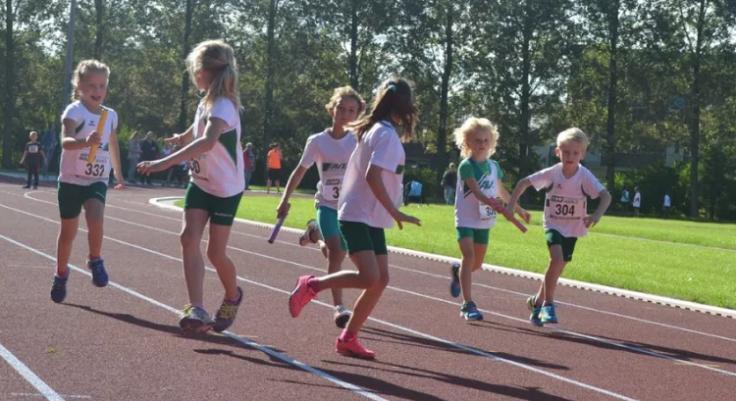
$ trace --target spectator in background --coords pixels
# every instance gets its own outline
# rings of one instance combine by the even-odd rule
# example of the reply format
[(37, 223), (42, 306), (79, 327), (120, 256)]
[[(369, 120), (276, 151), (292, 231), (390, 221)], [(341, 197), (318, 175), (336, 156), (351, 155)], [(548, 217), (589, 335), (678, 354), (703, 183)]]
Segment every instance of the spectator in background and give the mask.
[(622, 191), (620, 199), (620, 203), (625, 207), (630, 201), (630, 194), (627, 188), (625, 186)]
[(23, 154), (21, 158), (20, 163), (26, 167), (27, 171), (27, 184), (22, 188), (30, 188), (33, 183), (33, 189), (37, 189), (39, 178), (39, 172), (46, 158), (45, 154), (38, 139), (38, 131), (31, 131), (29, 134), (29, 142), (26, 143)]
[(443, 174), (441, 182), (443, 188), (443, 192), (444, 198), (446, 204), (454, 204), (455, 193), (457, 178), (457, 172), (455, 163), (450, 163), (448, 167)]
[(127, 178), (130, 183), (136, 183), (136, 176), (137, 174), (136, 167), (141, 157), (141, 143), (138, 131), (133, 131), (128, 142), (128, 171)]
[[(154, 140), (152, 131), (148, 131), (140, 145), (141, 147), (141, 161), (152, 161), (158, 159), (159, 154), (160, 150), (159, 146)], [(151, 174), (143, 175), (142, 183), (144, 183), (149, 186), (152, 185), (151, 180), (151, 176)]]
[(663, 200), (663, 205), (662, 207), (663, 215), (666, 219), (669, 216), (670, 208), (671, 210), (672, 200), (670, 196), (666, 191)]
[(423, 190), (422, 192), (423, 187), (422, 183), (416, 179), (412, 179), (407, 185), (407, 195), (405, 204), (407, 205), (411, 202), (418, 203), (424, 203)]
[(282, 153), (278, 143), (274, 143), (269, 146), (269, 150), (267, 154), (267, 194), (270, 193), (270, 187), (275, 183), (277, 193), (280, 193), (280, 181), (282, 162)]
[(245, 146), (243, 153), (244, 165), (245, 186), (245, 190), (249, 190), (249, 184), (252, 177), (253, 172), (255, 169), (255, 155), (253, 149), (253, 144), (249, 142)]
[(636, 187), (635, 188), (635, 192), (632, 203), (632, 206), (634, 210), (634, 214), (637, 218), (638, 217), (640, 213), (641, 201), (641, 194), (638, 186)]

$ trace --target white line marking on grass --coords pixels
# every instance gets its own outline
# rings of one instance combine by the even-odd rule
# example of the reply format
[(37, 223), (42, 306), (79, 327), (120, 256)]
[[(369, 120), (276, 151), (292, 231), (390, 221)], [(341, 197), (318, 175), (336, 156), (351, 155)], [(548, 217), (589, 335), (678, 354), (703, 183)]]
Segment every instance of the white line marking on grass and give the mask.
[[(636, 399), (608, 390), (546, 371), (520, 362), (494, 355), (490, 352), (479, 350), (473, 347), (443, 339), (380, 319), (369, 317), (369, 320), (419, 336), (477, 355), (483, 356), (491, 360), (503, 362), (557, 380), (619, 399), (629, 401), (636, 401)], [(157, 305), (178, 314), (175, 309), (118, 284), (110, 282), (110, 285), (123, 291)], [(237, 276), (237, 280), (287, 295), (291, 292), (263, 283)], [(174, 260), (181, 260), (181, 259), (139, 246), (105, 236), (107, 239)], [(0, 234), (0, 238), (27, 249), (32, 252), (52, 260), (56, 260), (52, 256), (36, 250), (31, 247), (4, 236)], [(253, 254), (291, 264), (296, 264), (311, 269), (322, 270), (315, 267), (301, 264), (252, 252)], [(70, 264), (69, 267), (91, 277), (89, 272)], [(324, 307), (332, 309), (331, 305), (314, 299), (314, 302)], [(216, 270), (206, 265), (205, 269), (216, 274)], [(368, 394), (358, 393), (367, 397), (376, 395), (365, 390)], [(22, 213), (33, 216), (29, 213), (21, 211)], [(394, 287), (388, 287), (395, 290), (400, 290)], [(301, 365), (293, 364), (299, 367), (303, 369)], [(2, 207), (11, 208), (1, 204)], [(169, 232), (174, 235), (178, 233)], [(334, 380), (340, 381), (336, 377)]]
[(29, 383), (37, 390), (39, 391), (40, 395), (50, 401), (64, 401), (64, 399), (57, 393), (20, 360), (1, 344), (0, 345), (0, 356)]
[[(274, 358), (308, 372), (350, 391), (367, 398), (376, 401), (388, 401), (373, 392), (338, 378), (291, 357), (284, 353), (272, 349), (268, 347), (244, 338), (232, 332), (226, 331), (225, 336), (234, 340), (241, 344), (258, 350)], [(112, 281), (110, 281), (108, 285), (121, 291), (159, 307), (179, 316), (179, 311), (172, 307), (147, 296), (137, 291)], [(50, 260), (55, 261), (55, 257), (37, 250), (32, 247), (0, 234), (0, 238)], [(69, 264), (70, 268), (80, 273), (91, 277), (91, 273), (74, 265)], [(47, 393), (47, 390), (38, 386), (29, 380), (37, 389), (43, 393)], [(49, 400), (60, 401), (64, 400), (60, 398), (48, 398)], [(6, 356), (1, 353), (5, 348), (0, 345), (0, 355)], [(58, 397), (47, 385), (48, 390)], [(159, 255), (166, 256), (166, 255), (153, 251)], [(215, 269), (208, 268), (208, 270), (213, 271)], [(135, 247), (137, 248), (146, 249), (141, 247)]]

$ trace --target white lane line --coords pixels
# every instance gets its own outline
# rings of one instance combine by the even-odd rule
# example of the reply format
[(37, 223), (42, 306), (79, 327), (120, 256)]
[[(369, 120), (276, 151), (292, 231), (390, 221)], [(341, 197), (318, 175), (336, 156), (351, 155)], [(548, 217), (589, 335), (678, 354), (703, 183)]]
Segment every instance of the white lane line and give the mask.
[(64, 401), (64, 398), (56, 392), (20, 360), (1, 344), (0, 345), (0, 356), (29, 383), (37, 390), (39, 391), (40, 395), (50, 401)]
[[(488, 358), (488, 359), (505, 363), (557, 380), (619, 399), (629, 401), (637, 401), (627, 396), (566, 377), (529, 365), (499, 356), (491, 352), (484, 351), (449, 340), (444, 339), (406, 327), (375, 318), (369, 317), (371, 321), (428, 339), (440, 342), (457, 349)], [(105, 238), (125, 245), (173, 260), (182, 261), (176, 257), (110, 237), (105, 236)], [(109, 282), (113, 286), (140, 298), (177, 313), (176, 309), (160, 303), (125, 287)], [(263, 283), (237, 276), (237, 280), (287, 295), (291, 292)], [(0, 234), (0, 238), (23, 247), (35, 253), (55, 261), (55, 258)], [(298, 265), (309, 269), (320, 270), (318, 268), (260, 254), (254, 252), (252, 254), (287, 263)], [(29, 213), (0, 204), (0, 206), (26, 214), (30, 216), (35, 216)], [(314, 302), (331, 309), (332, 305), (316, 300)], [(91, 275), (86, 271), (70, 264), (70, 266), (86, 275)], [(216, 274), (216, 270), (206, 265), (205, 269)], [(366, 396), (375, 394), (367, 392)], [(173, 232), (168, 232), (174, 235), (179, 235)], [(393, 287), (388, 287), (396, 290), (400, 290)], [(252, 252), (241, 250), (248, 253)]]
[[(697, 363), (654, 351), (644, 347), (618, 342), (595, 336), (568, 330), (550, 328), (549, 331), (561, 333), (608, 345), (674, 362), (679, 365), (686, 365), (712, 371), (729, 376), (736, 376), (736, 372), (720, 369), (711, 365)], [(309, 270), (321, 272), (325, 269), (256, 252), (228, 245), (228, 249), (270, 260), (292, 265)], [(181, 261), (181, 259), (128, 242), (105, 236), (106, 239), (172, 260)], [(443, 299), (389, 285), (387, 288), (396, 291), (427, 299), (452, 305), (459, 306), (457, 303)], [(133, 223), (123, 219), (107, 216), (107, 218), (127, 224), (171, 235), (180, 235), (175, 232), (138, 223)], [(528, 320), (496, 312), (481, 309), (481, 311), (510, 320), (527, 324)], [(40, 218), (51, 222), (58, 223), (50, 219), (36, 216), (29, 213), (0, 204), (2, 206), (27, 215)], [(215, 272), (212, 268), (206, 269)]]
[[(522, 363), (496, 355), (492, 352), (483, 351), (475, 348), (438, 337), (380, 319), (369, 317), (369, 320), (431, 340), (438, 341), (451, 347), (485, 357), (491, 360), (502, 362), (570, 384), (587, 389), (622, 400), (634, 401), (636, 400), (621, 394), (569, 378)], [(105, 236), (105, 238), (125, 245), (173, 260), (182, 261), (179, 258), (120, 240)], [(287, 295), (291, 292), (263, 283), (237, 276), (237, 280)], [(50, 259), (55, 260), (51, 256), (1, 235), (0, 237)], [(271, 259), (304, 267), (315, 270), (322, 270), (315, 267), (297, 263), (256, 253), (252, 254)], [(137, 293), (131, 294), (149, 301), (177, 313), (175, 309)], [(110, 282), (113, 286), (127, 292), (134, 291)], [(332, 309), (331, 305), (315, 300), (319, 305)], [(89, 275), (86, 271), (70, 265), (74, 269)], [(216, 274), (216, 270), (206, 266), (206, 270)], [(400, 290), (393, 287), (388, 287), (395, 290)], [(0, 203), (1, 207), (8, 207)]]
[[(561, 333), (599, 343), (610, 345), (630, 351), (670, 361), (680, 365), (687, 365), (711, 371), (730, 376), (736, 376), (736, 372), (718, 368), (708, 364), (702, 364), (675, 357), (654, 351), (645, 347), (613, 341), (599, 337), (573, 331), (554, 328), (549, 331)], [(317, 267), (280, 258), (228, 245), (227, 248), (243, 253), (274, 261), (293, 265), (305, 269), (321, 272), (325, 270)], [(458, 306), (459, 304), (443, 299), (393, 286), (389, 286), (386, 288), (396, 291), (440, 302)], [(180, 235), (172, 231), (137, 223), (133, 223), (126, 220), (110, 216), (107, 216), (107, 218), (127, 224), (171, 235)], [(104, 236), (111, 240), (143, 251), (152, 253), (170, 259), (180, 261), (180, 259), (172, 257), (156, 251), (123, 241)], [(497, 312), (480, 309), (484, 312), (520, 323), (528, 324), (527, 320)], [(17, 212), (25, 213), (25, 212), (15, 209)]]
[[(14, 397), (32, 397), (34, 398), (43, 397), (43, 395), (38, 393), (25, 393), (11, 392), (10, 395)], [(92, 397), (87, 395), (74, 395), (64, 394), (60, 396), (62, 396), (66, 399), (92, 399)]]
[[(736, 343), (736, 338), (733, 338), (683, 327), (623, 314), (602, 309), (593, 308), (578, 304), (561, 301), (557, 301), (558, 304), (607, 315), (660, 327), (689, 333)], [(449, 277), (448, 275), (441, 275), (394, 264), (389, 264), (392, 268), (440, 279), (447, 281)], [(109, 205), (110, 207), (130, 212), (173, 221), (180, 222), (182, 220), (163, 215), (160, 215), (123, 207)], [(526, 298), (529, 294), (502, 288), (479, 283), (473, 283), (474, 286), (500, 291)], [(320, 252), (319, 249), (311, 247), (303, 247), (290, 241), (277, 240), (275, 241), (288, 246), (306, 249), (316, 252)], [(264, 237), (253, 234), (234, 230), (231, 233), (257, 239), (261, 239)], [(47, 203), (46, 201), (31, 198), (37, 201)], [(497, 273), (494, 269), (483, 269)], [(253, 225), (249, 222), (243, 223)]]
[[(369, 399), (376, 401), (389, 401), (374, 393), (361, 387), (345, 381), (293, 358), (282, 352), (276, 351), (267, 346), (252, 341), (242, 337), (232, 332), (227, 331), (223, 333), (228, 337), (244, 345), (258, 350), (274, 358), (308, 372), (339, 386)], [(124, 292), (168, 311), (179, 316), (179, 311), (168, 305), (147, 296), (137, 291), (110, 280), (108, 285)], [(15, 245), (55, 262), (56, 258), (51, 255), (39, 251), (32, 247), (0, 234), (0, 238)], [(84, 275), (91, 277), (91, 273), (72, 264), (68, 264), (70, 268)], [(49, 398), (49, 400), (64, 400), (61, 398)], [(38, 389), (43, 393), (45, 391), (33, 384)], [(0, 344), (0, 353), (4, 348)], [(214, 269), (208, 268), (206, 269), (216, 272)], [(48, 390), (53, 391), (49, 387)]]

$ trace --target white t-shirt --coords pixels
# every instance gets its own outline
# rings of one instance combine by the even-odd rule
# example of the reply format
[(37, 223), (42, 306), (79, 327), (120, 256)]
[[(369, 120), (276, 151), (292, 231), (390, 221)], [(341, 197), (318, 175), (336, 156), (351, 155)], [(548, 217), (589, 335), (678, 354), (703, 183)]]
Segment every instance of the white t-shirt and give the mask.
[(671, 197), (667, 194), (665, 194), (664, 197), (663, 202), (663, 206), (668, 208), (671, 207)]
[(383, 169), (381, 179), (392, 202), (397, 208), (401, 205), (403, 172), (405, 161), (405, 152), (397, 132), (391, 123), (384, 120), (375, 124), (364, 135), (362, 140), (358, 143), (349, 160), (340, 196), (338, 200), (338, 220), (363, 223), (374, 228), (389, 228), (393, 226), (393, 220), (389, 213), (377, 199), (370, 188), (365, 177), (370, 165), (374, 165)]
[(641, 204), (641, 195), (639, 191), (637, 191), (634, 196), (633, 200), (632, 205), (634, 208), (640, 208)]
[(212, 149), (199, 155), (192, 159), (190, 173), (192, 182), (207, 193), (222, 198), (234, 196), (244, 191), (244, 181), (243, 160), (241, 142), (241, 128), (239, 111), (231, 100), (224, 97), (216, 98), (211, 108), (206, 111), (204, 102), (200, 102), (195, 115), (193, 134), (195, 139), (203, 136), (206, 124), (209, 118), (214, 117), (223, 120), (227, 126), (226, 130), (219, 137), (218, 141)]
[(347, 165), (351, 155), (357, 144), (357, 140), (354, 134), (349, 130), (343, 138), (336, 139), (331, 136), (330, 129), (310, 136), (306, 143), (300, 164), (304, 168), (309, 168), (316, 163), (320, 179), (317, 185), (317, 191), (315, 195), (316, 207), (324, 206), (333, 209), (337, 209), (338, 199), (340, 194)]
[(455, 195), (455, 226), (476, 229), (489, 229), (495, 225), (496, 213), (492, 208), (479, 200), (465, 184), (465, 180), (471, 177), (475, 179), (479, 187), (485, 196), (491, 198), (496, 198), (503, 173), (496, 161), (488, 160), (476, 162), (471, 159), (464, 159), (458, 167), (458, 177)]
[[(118, 116), (113, 109), (103, 106), (107, 110), (108, 114), (95, 157), (95, 161), (89, 162), (87, 160), (91, 147), (70, 150), (62, 148), (60, 166), (59, 182), (68, 183), (87, 186), (97, 182), (103, 182), (107, 185), (111, 168), (111, 163), (109, 149), (109, 142), (111, 134), (118, 127)], [(67, 106), (61, 117), (62, 122), (68, 119), (74, 121), (75, 128), (74, 139), (82, 139), (88, 137), (91, 133), (96, 131), (100, 115), (89, 111), (81, 101), (75, 101)]]
[(544, 213), (544, 230), (552, 229), (556, 230), (565, 237), (580, 237), (587, 235), (587, 228), (582, 220), (587, 215), (587, 197), (596, 199), (605, 188), (586, 167), (579, 165), (578, 170), (572, 177), (566, 178), (562, 172), (562, 164), (560, 163), (542, 170), (529, 176), (528, 178), (536, 190), (546, 189)]

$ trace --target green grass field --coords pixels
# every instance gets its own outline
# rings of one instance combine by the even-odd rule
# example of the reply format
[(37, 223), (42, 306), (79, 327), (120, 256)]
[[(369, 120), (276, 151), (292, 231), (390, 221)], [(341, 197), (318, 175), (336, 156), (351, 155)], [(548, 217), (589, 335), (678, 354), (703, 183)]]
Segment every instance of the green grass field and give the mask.
[[(736, 224), (699, 223), (686, 221), (606, 216), (588, 235), (577, 242), (573, 261), (566, 268), (562, 277), (728, 308), (736, 309)], [(541, 212), (533, 211), (532, 221), (526, 234), (522, 234), (501, 217), (491, 232), (491, 241), (485, 262), (492, 264), (541, 273), (545, 271), (548, 255), (541, 225)], [(387, 240), (390, 245), (455, 257), (460, 256), (455, 237), (453, 207), (445, 205), (410, 205), (402, 210), (421, 219), (422, 227), (405, 226), (404, 230), (392, 229), (387, 231)], [(269, 223), (275, 222), (275, 209), (279, 199), (274, 196), (246, 196), (241, 203), (238, 217)], [(303, 228), (306, 221), (314, 216), (313, 199), (305, 197), (292, 198), (292, 207), (285, 226)]]

